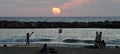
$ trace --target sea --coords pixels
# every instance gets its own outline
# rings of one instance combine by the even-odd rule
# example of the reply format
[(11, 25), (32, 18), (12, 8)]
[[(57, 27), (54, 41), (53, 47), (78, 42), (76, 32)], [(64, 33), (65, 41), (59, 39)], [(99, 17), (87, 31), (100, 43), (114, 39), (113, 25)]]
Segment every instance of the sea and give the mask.
[[(106, 28), (26, 28), (16, 29), (4, 28), (0, 28), (0, 45), (6, 44), (11, 45), (24, 45), (26, 42), (26, 34), (29, 33), (34, 32), (30, 38), (30, 43), (33, 44), (44, 44), (44, 43), (52, 45), (70, 46), (85, 46), (94, 45), (94, 42), (97, 30), (99, 33), (101, 30), (102, 34), (102, 40), (105, 40), (106, 45), (109, 46), (120, 46), (120, 29)], [(120, 21), (120, 17), (0, 17), (0, 21), (14, 21), (31, 22), (89, 22), (106, 21)], [(65, 42), (65, 40), (71, 41), (73, 42)], [(60, 29), (62, 29), (62, 32), (59, 32)], [(73, 41), (77, 40), (77, 42), (75, 42)]]

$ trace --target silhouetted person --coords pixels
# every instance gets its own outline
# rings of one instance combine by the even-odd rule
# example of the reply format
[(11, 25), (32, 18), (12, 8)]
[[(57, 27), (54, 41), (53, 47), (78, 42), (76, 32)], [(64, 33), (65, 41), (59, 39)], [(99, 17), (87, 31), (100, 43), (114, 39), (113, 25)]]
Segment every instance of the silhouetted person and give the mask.
[(104, 40), (102, 40), (101, 43), (101, 48), (106, 48), (106, 44)]
[(94, 42), (95, 47), (100, 48), (101, 46), (101, 42), (102, 32), (100, 30), (99, 34), (97, 30), (96, 34), (95, 43)]
[(101, 43), (102, 34), (101, 30), (99, 36), (99, 40)]
[(97, 41), (99, 35), (97, 30), (96, 34), (96, 36), (95, 40)]
[(7, 47), (7, 44), (4, 44), (3, 47)]
[(48, 47), (47, 49), (47, 44), (44, 44), (44, 45), (40, 52), (42, 54), (50, 54), (50, 51)]
[(115, 46), (115, 48), (119, 48), (119, 46)]
[(34, 32), (30, 33), (32, 34), (27, 33), (26, 36), (26, 42), (25, 47), (28, 46), (29, 48), (30, 41), (29, 40), (31, 36)]
[(96, 36), (95, 40), (98, 42), (101, 42), (102, 32), (100, 30), (100, 33), (96, 32)]

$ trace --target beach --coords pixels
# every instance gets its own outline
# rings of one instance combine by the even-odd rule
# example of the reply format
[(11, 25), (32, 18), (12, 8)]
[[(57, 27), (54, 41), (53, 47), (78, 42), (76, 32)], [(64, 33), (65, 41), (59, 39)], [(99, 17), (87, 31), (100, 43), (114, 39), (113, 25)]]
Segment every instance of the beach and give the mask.
[[(102, 48), (98, 49), (94, 48), (85, 48), (71, 47), (48, 47), (50, 48), (54, 48), (56, 52), (57, 53), (52, 53), (55, 54), (120, 54), (120, 48)], [(43, 47), (16, 47), (12, 46), (14, 47), (0, 47), (0, 54), (42, 54), (40, 53), (39, 53), (41, 48)]]
[[(48, 48), (53, 49), (57, 52), (52, 54), (120, 54), (120, 50), (119, 45), (120, 47), (120, 42), (119, 38), (120, 39), (119, 35), (120, 29), (106, 29), (90, 28), (78, 28), (80, 29), (76, 28), (72, 29), (73, 28), (63, 28), (63, 32), (62, 32), (60, 37), (60, 41), (58, 41), (59, 33), (58, 34), (59, 29), (57, 28), (49, 29), (50, 28), (46, 29), (0, 29), (1, 33), (0, 36), (1, 36), (0, 41), (1, 42), (0, 45), (0, 54), (41, 54), (40, 51), (43, 47), (44, 44), (48, 44)], [(103, 33), (102, 40), (105, 40), (107, 48), (95, 48), (83, 47), (85, 46), (94, 45), (94, 40), (96, 35), (96, 31), (102, 31)], [(25, 36), (27, 32), (30, 33), (34, 31), (35, 33), (30, 38), (30, 47), (25, 47)], [(7, 44), (7, 47), (3, 47), (4, 44)], [(118, 48), (114, 47), (116, 46), (118, 46)], [(112, 45), (113, 47), (111, 47)]]

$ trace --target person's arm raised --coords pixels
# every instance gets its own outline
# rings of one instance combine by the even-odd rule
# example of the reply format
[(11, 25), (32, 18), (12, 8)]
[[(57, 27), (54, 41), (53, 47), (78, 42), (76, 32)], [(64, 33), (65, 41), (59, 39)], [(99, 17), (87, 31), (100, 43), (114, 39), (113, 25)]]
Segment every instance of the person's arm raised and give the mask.
[(32, 34), (35, 32), (33, 32), (29, 35), (32, 36)]

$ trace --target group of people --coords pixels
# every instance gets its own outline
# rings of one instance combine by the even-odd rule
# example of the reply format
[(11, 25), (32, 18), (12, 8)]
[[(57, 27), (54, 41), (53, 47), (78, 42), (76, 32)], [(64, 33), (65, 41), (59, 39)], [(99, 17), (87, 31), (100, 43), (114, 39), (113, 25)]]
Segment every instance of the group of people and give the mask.
[[(106, 45), (104, 40), (102, 40), (102, 32), (100, 31), (99, 33), (97, 30), (96, 35), (94, 46), (97, 48), (105, 48)], [(26, 35), (26, 42), (25, 47), (29, 47), (30, 43), (29, 38), (30, 40), (31, 35), (35, 32), (30, 33), (32, 34), (28, 33)]]
[(100, 31), (99, 33), (97, 30), (96, 35), (94, 46), (97, 48), (105, 48), (106, 46), (105, 41), (101, 39), (102, 37), (102, 32)]

